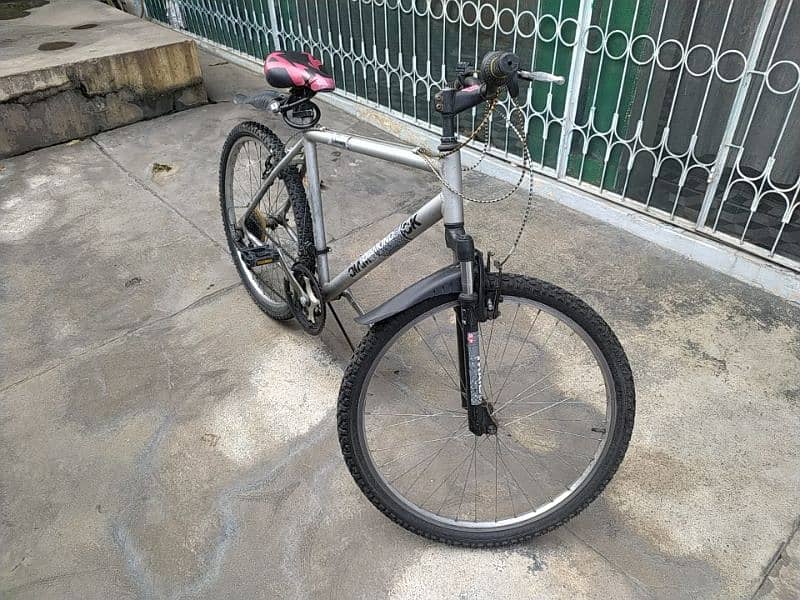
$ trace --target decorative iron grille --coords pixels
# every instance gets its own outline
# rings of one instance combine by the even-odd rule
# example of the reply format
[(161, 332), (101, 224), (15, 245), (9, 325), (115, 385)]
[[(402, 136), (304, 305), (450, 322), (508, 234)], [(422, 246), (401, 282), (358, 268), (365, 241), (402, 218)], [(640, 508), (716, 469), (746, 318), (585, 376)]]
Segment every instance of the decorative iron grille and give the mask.
[[(276, 48), (309, 51), (322, 59), (337, 80), (337, 93), (436, 132), (440, 122), (431, 101), (461, 59), (475, 63), (490, 49), (511, 49), (520, 56), (525, 67), (565, 75), (567, 85), (537, 84), (523, 87), (520, 97), (528, 147), (538, 170), (612, 200), (800, 271), (800, 142), (797, 98), (800, 85), (800, 9), (790, 0), (538, 0), (145, 0), (149, 17), (257, 60)], [(491, 125), (493, 155), (517, 162), (522, 148), (500, 118)], [(462, 119), (461, 128), (470, 130), (479, 114)]]

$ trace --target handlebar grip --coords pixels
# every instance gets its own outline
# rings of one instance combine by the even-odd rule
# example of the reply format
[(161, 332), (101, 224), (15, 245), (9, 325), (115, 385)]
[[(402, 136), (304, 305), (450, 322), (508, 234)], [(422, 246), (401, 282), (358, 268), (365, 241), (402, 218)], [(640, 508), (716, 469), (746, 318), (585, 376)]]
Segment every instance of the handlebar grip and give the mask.
[(493, 51), (484, 56), (479, 73), (479, 78), (488, 88), (493, 90), (507, 85), (511, 80), (519, 69), (520, 59), (514, 54), (510, 52), (500, 51)]
[(529, 81), (537, 81), (551, 83), (558, 85), (563, 85), (565, 81), (564, 77), (545, 72), (533, 72), (520, 70), (517, 75), (522, 79)]

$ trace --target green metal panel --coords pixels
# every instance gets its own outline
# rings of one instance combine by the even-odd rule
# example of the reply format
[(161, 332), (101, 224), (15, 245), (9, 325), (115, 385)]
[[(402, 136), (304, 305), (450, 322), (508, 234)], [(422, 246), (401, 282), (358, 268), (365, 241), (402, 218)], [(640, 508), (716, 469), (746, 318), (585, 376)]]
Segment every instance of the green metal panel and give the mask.
[[(632, 135), (631, 111), (640, 77), (644, 75), (643, 69), (634, 68), (626, 53), (628, 43), (639, 35), (649, 33), (652, 8), (652, 0), (610, 0), (595, 3), (592, 20), (592, 24), (600, 26), (607, 36), (604, 44), (598, 31), (594, 29), (587, 35), (587, 47), (591, 50), (598, 47), (603, 49), (597, 54), (587, 53), (585, 63), (576, 123), (586, 123), (591, 117), (595, 130), (604, 131), (610, 130), (616, 113), (618, 121), (616, 129), (606, 136), (595, 137), (584, 147), (583, 137), (575, 136), (571, 145), (567, 171), (568, 176), (617, 192), (621, 191), (622, 179), (619, 174), (626, 168), (622, 158), (627, 158), (627, 150), (624, 144), (613, 145), (621, 133), (626, 138)], [(612, 32), (624, 32), (627, 38), (618, 33), (608, 36)], [(583, 160), (584, 149), (587, 154)]]

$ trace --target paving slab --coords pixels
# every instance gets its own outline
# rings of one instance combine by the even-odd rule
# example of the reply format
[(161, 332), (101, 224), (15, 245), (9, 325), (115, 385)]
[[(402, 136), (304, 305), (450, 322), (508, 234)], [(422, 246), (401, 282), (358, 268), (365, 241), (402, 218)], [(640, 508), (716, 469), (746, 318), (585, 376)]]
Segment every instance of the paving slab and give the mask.
[(0, 179), (3, 194), (0, 203), (0, 246), (3, 258), (0, 268), (4, 309), (4, 335), (0, 337), (0, 388), (50, 367), (66, 356), (76, 355), (151, 321), (166, 317), (192, 304), (205, 294), (237, 283), (237, 278), (230, 272), (228, 255), (197, 228), (113, 162), (94, 141), (89, 140), (33, 153), (3, 163)]
[(18, 0), (3, 4), (0, 22), (0, 97), (0, 157), (11, 156), (57, 143), (88, 136), (101, 131), (205, 103), (206, 99), (195, 43), (181, 35), (95, 0)]
[(778, 551), (767, 570), (766, 576), (754, 597), (757, 600), (793, 600), (800, 597), (800, 536), (796, 535), (800, 527), (800, 520), (799, 520), (792, 535)]
[[(800, 365), (800, 308), (556, 204), (539, 199), (522, 245), (506, 268), (552, 281), (584, 297), (609, 321), (629, 353), (638, 387), (637, 421), (627, 458), (602, 497), (565, 527), (523, 546), (497, 551), (458, 550), (422, 540), (388, 522), (359, 492), (340, 458), (333, 419), (339, 378), (350, 353), (332, 323), (319, 339), (304, 336), (296, 325), (271, 322), (251, 304), (221, 246), (215, 165), (226, 131), (242, 118), (257, 118), (285, 136), (279, 119), (224, 102), (108, 132), (81, 144), (57, 147), (1, 162), (0, 183), (21, 200), (2, 204), (3, 303), (4, 353), (12, 383), (0, 392), (0, 487), (0, 593), (17, 598), (93, 597), (402, 598), (750, 598), (791, 581), (789, 569), (775, 571), (775, 556), (794, 532), (800, 508), (800, 404), (796, 374)], [(334, 267), (340, 267), (397, 223), (434, 189), (433, 179), (374, 161), (342, 166), (345, 156), (327, 155), (321, 159)], [(358, 284), (355, 293), (369, 307), (448, 260), (436, 227)], [(467, 218), (481, 246), (502, 253), (516, 231), (525, 197), (519, 194), (503, 206), (467, 206)], [(327, 126), (379, 136), (372, 126), (324, 107)], [(257, 82), (232, 65), (206, 66), (226, 71), (216, 93)], [(478, 197), (494, 196), (505, 184), (471, 177), (467, 187)], [(125, 282), (138, 274), (150, 288), (127, 304)], [(73, 336), (51, 341), (61, 322), (58, 311), (71, 311)], [(174, 245), (192, 252), (171, 263)], [(348, 323), (353, 311), (340, 301), (335, 304)], [(154, 161), (176, 167), (153, 175)], [(362, 330), (347, 323), (354, 338)]]

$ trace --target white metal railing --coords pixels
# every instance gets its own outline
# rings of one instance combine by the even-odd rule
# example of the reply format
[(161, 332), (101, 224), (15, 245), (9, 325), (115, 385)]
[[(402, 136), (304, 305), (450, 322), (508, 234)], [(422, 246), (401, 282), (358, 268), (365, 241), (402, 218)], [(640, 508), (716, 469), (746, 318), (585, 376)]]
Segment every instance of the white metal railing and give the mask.
[[(520, 97), (529, 149), (538, 170), (622, 204), (800, 271), (800, 147), (798, 93), (800, 86), (800, 9), (794, 0), (540, 0), (145, 0), (149, 16), (258, 60), (275, 48), (311, 51), (332, 70), (340, 94), (435, 132), (440, 123), (431, 101), (459, 60), (477, 62), (484, 53), (494, 48), (515, 50), (525, 66), (566, 76), (566, 86), (543, 84), (524, 87)], [(491, 124), (493, 154), (517, 163), (522, 149), (499, 118)], [(461, 125), (470, 130), (478, 115), (472, 114)]]

